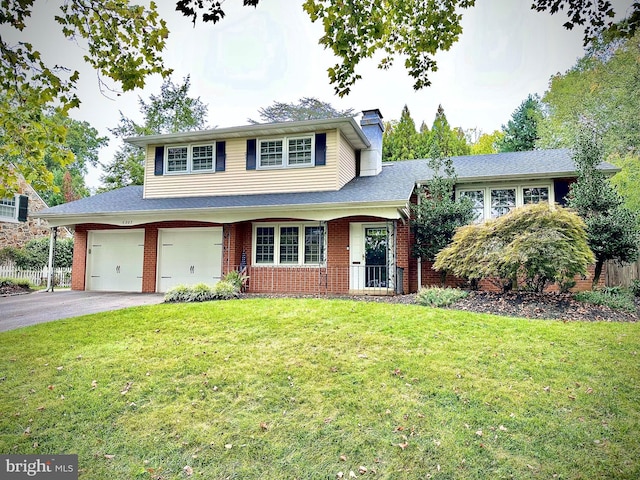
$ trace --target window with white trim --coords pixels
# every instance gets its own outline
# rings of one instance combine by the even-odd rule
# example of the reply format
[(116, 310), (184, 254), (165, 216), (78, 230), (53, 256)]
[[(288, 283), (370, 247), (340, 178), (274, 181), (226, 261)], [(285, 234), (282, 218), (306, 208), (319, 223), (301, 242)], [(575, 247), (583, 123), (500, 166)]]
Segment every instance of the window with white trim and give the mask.
[(17, 219), (17, 206), (16, 197), (10, 198), (0, 199), (0, 218), (13, 220)]
[(258, 151), (258, 168), (275, 168), (300, 167), (313, 166), (314, 157), (314, 135), (309, 136), (295, 137), (287, 137), (276, 139), (269, 139), (259, 140)]
[(164, 171), (169, 174), (174, 173), (190, 173), (213, 172), (215, 169), (215, 144), (207, 144), (203, 145), (183, 145), (167, 146), (165, 149), (165, 167)]
[(490, 197), (491, 213), (491, 218), (496, 218), (508, 213), (516, 207), (516, 188), (504, 188), (502, 189), (491, 189)]
[(325, 264), (325, 227), (321, 225), (314, 225), (290, 223), (280, 224), (260, 224), (254, 225), (254, 248), (255, 254), (254, 265), (312, 265)]
[(549, 201), (549, 187), (524, 187), (523, 190), (523, 205), (531, 204), (535, 204)]
[(484, 190), (469, 190), (465, 191), (461, 191), (459, 196), (469, 198), (472, 202), (474, 214), (474, 223), (481, 223), (484, 219)]
[(537, 203), (546, 202), (551, 203), (553, 200), (553, 192), (550, 184), (532, 185), (528, 184), (520, 185), (507, 184), (503, 186), (493, 185), (463, 189), (459, 187), (455, 190), (458, 197), (467, 197), (472, 200), (475, 217), (474, 222), (479, 223), (488, 218), (496, 218), (508, 213), (515, 208), (520, 206)]

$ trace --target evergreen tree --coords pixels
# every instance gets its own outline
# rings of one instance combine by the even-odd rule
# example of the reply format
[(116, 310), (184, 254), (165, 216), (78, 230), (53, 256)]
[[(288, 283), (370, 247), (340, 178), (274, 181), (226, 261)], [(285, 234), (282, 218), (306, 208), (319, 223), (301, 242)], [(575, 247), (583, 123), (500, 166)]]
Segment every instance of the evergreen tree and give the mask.
[(534, 150), (538, 139), (538, 125), (543, 118), (542, 107), (539, 96), (530, 94), (512, 114), (512, 118), (507, 124), (502, 126), (502, 130), (504, 133), (504, 138), (498, 143), (498, 147), (501, 152), (508, 152), (527, 151)]
[(603, 159), (603, 147), (592, 127), (583, 126), (576, 139), (573, 158), (576, 164), (578, 175), (577, 181), (571, 186), (568, 205), (579, 213), (587, 225), (588, 243), (596, 258), (593, 286), (597, 286), (605, 261), (612, 260), (622, 263), (635, 261), (639, 256), (640, 238), (637, 215), (623, 206), (623, 200), (602, 172), (596, 168)]
[(406, 104), (403, 108), (399, 122), (391, 122), (387, 123), (383, 137), (383, 161), (394, 161), (415, 159), (418, 158), (417, 151), (417, 142), (418, 136), (414, 121)]
[[(452, 160), (446, 153), (451, 139), (451, 132), (444, 116), (444, 112), (440, 106), (431, 134), (432, 138), (429, 155), (428, 166), (432, 173), (432, 177), (424, 189), (417, 192), (418, 198), (417, 204), (412, 206), (412, 228), (415, 238), (413, 249), (413, 255), (424, 260), (431, 261), (435, 260), (437, 254), (450, 243), (457, 228), (472, 222), (474, 217), (474, 212), (471, 200), (467, 196), (456, 200), (454, 194), (456, 175)], [(447, 273), (445, 269), (441, 273), (441, 283), (444, 284)]]

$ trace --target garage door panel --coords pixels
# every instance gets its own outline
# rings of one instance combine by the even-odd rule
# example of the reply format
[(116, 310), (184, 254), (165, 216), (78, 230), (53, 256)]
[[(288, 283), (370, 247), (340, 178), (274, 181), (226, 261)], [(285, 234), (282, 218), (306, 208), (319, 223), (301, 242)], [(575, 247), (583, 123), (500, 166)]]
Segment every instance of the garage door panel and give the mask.
[(212, 228), (178, 229), (159, 230), (158, 278), (158, 291), (164, 292), (172, 287), (180, 284), (191, 285), (198, 283), (215, 284), (220, 280), (222, 268), (222, 227)]
[(125, 291), (140, 292), (142, 288), (142, 276), (144, 249), (144, 230), (113, 231), (108, 230), (104, 231), (90, 231), (87, 255), (87, 290), (102, 291)]

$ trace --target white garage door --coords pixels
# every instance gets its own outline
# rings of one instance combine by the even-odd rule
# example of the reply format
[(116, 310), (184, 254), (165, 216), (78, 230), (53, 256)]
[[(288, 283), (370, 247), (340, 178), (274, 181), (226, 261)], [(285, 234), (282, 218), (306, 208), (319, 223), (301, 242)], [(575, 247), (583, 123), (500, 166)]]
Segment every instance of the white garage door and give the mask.
[(87, 257), (87, 290), (100, 291), (121, 291), (142, 292), (142, 281), (144, 246), (144, 230), (121, 230), (89, 231)]
[(191, 285), (198, 283), (215, 284), (220, 280), (222, 271), (222, 227), (208, 228), (159, 229), (158, 270), (158, 292), (165, 292), (172, 287), (180, 284)]

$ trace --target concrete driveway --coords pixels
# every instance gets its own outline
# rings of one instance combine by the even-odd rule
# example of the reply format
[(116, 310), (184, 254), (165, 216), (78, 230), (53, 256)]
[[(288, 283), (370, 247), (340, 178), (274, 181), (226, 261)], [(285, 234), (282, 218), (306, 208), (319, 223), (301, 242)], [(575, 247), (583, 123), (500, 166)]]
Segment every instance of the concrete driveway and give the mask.
[(40, 323), (94, 313), (116, 310), (134, 306), (157, 304), (163, 301), (163, 294), (122, 293), (118, 292), (93, 292), (62, 290), (49, 292), (40, 291), (28, 294), (0, 297), (0, 332)]

